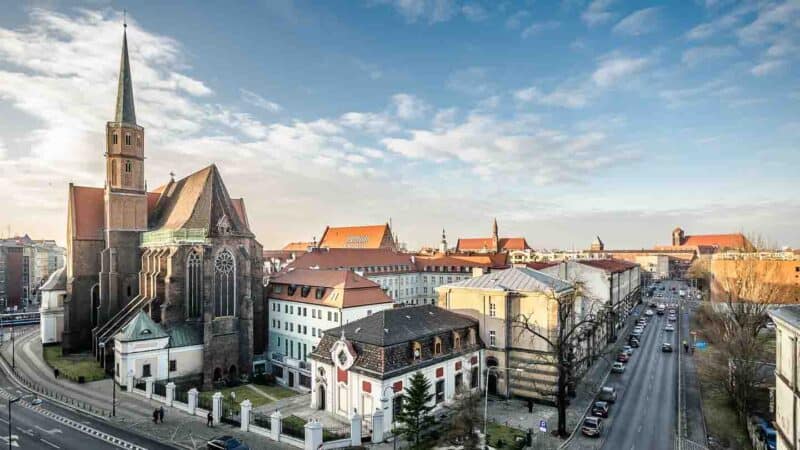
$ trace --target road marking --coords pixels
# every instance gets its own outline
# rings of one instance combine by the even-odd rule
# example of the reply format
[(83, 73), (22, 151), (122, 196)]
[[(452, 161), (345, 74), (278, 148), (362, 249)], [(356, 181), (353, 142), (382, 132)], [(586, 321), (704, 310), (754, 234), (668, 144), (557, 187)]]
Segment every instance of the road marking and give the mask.
[(15, 427), (16, 429), (25, 434), (32, 437), (34, 434), (32, 430), (32, 429), (25, 430), (19, 427)]
[(61, 448), (57, 445), (46, 440), (42, 438), (40, 438), (40, 442), (41, 441), (50, 446), (54, 448), (58, 449)]
[(51, 434), (62, 433), (62, 430), (59, 428), (54, 428), (50, 430), (48, 430), (37, 425), (37, 426), (34, 427), (36, 428), (43, 432), (47, 434)]

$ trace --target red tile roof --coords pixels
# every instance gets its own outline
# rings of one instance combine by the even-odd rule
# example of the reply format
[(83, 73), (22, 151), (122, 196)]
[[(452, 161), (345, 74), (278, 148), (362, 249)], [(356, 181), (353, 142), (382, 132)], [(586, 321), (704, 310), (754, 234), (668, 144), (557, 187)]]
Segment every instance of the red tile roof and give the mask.
[(734, 234), (720, 234), (698, 235), (686, 235), (682, 243), (683, 246), (708, 246), (720, 248), (740, 249), (749, 247), (749, 243), (745, 236), (740, 233)]
[(604, 270), (613, 273), (625, 271), (638, 266), (638, 264), (619, 259), (604, 259), (600, 260), (576, 260), (576, 262), (586, 265)]
[(381, 273), (400, 272), (410, 272), (415, 270), (411, 255), (386, 249), (364, 249), (322, 248), (309, 252), (297, 253), (297, 259), (289, 266), (295, 268), (343, 269), (354, 270), (363, 269), (367, 267), (381, 267)]
[[(80, 240), (103, 240), (103, 230), (105, 226), (104, 216), (105, 212), (104, 188), (71, 185), (70, 200), (68, 201), (72, 204), (73, 238)], [(158, 192), (147, 192), (147, 202), (148, 214), (153, 211), (160, 195)]]
[(388, 224), (380, 225), (358, 226), (342, 227), (327, 227), (320, 241), (320, 247), (337, 248), (361, 248), (368, 249), (387, 248), (391, 246), (392, 236)]
[(526, 267), (536, 270), (540, 270), (558, 265), (560, 263), (556, 262), (527, 262), (529, 263), (525, 263)]
[[(489, 237), (487, 238), (459, 238), (457, 243), (456, 250), (460, 252), (477, 251), (494, 251), (494, 247), (493, 238)], [(516, 237), (512, 238), (499, 238), (499, 245), (500, 251), (525, 250), (530, 248), (525, 239), (521, 237)]]
[(447, 255), (439, 253), (431, 256), (416, 256), (415, 263), (417, 270), (421, 271), (432, 270), (435, 266), (444, 267), (463, 267), (505, 268), (508, 267), (507, 258), (507, 254), (503, 253), (480, 255), (457, 255), (459, 254)]
[(290, 242), (283, 247), (282, 250), (287, 251), (303, 251), (303, 252), (307, 251), (308, 247), (312, 245), (312, 242)]
[[(313, 304), (346, 308), (379, 304), (393, 303), (392, 299), (387, 296), (378, 284), (349, 270), (329, 270), (296, 269), (279, 274), (270, 281), (270, 288), (269, 297), (284, 300)], [(326, 288), (323, 298), (317, 300), (315, 288)], [(304, 286), (312, 288), (304, 298), (302, 287)], [(290, 295), (287, 288), (291, 285), (297, 287), (296, 291)], [(275, 292), (278, 285), (287, 287), (279, 288), (281, 292)], [(333, 293), (343, 291), (341, 295)]]

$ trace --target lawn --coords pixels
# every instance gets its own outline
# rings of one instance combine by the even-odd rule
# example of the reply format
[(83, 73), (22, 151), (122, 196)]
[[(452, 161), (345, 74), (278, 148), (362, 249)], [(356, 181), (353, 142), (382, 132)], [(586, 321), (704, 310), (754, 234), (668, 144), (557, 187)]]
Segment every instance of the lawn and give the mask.
[[(254, 408), (273, 402), (267, 398), (254, 391), (246, 385), (242, 385), (234, 387), (201, 392), (200, 396), (203, 401), (207, 401), (210, 405), (213, 394), (216, 392), (222, 393), (225, 399), (230, 399), (233, 392), (235, 396), (235, 403), (239, 404), (246, 399), (250, 400)], [(262, 386), (260, 385), (255, 387), (277, 399), (285, 398), (297, 395), (297, 393), (285, 388), (277, 386)]]
[(59, 370), (60, 376), (77, 382), (80, 375), (83, 376), (86, 382), (94, 381), (103, 379), (106, 375), (103, 369), (91, 354), (78, 354), (63, 356), (61, 346), (45, 346), (43, 349), (43, 355), (46, 362), (52, 367)]
[(487, 441), (488, 445), (499, 450), (512, 449), (519, 449), (523, 447), (522, 444), (517, 444), (517, 438), (525, 438), (525, 433), (520, 430), (502, 425), (494, 422), (489, 422), (487, 431), (488, 435)]

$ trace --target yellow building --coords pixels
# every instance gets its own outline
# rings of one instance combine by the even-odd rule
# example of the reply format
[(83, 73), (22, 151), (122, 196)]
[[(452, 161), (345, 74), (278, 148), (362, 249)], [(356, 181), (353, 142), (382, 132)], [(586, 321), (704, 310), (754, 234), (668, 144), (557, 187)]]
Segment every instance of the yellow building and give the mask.
[(514, 320), (522, 314), (529, 318), (528, 322), (536, 327), (538, 332), (546, 336), (554, 336), (558, 329), (558, 301), (573, 295), (573, 287), (566, 281), (526, 267), (515, 267), (438, 287), (438, 306), (478, 319), (481, 338), (486, 344), (485, 356), (488, 372), (488, 389), (490, 393), (528, 398), (539, 401), (555, 403), (557, 372), (551, 347), (546, 341), (521, 328)]

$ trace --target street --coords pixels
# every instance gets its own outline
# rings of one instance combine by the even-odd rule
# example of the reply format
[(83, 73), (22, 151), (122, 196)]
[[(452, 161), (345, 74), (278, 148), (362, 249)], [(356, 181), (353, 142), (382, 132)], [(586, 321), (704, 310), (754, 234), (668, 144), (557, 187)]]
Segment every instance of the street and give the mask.
[(8, 445), (8, 428), (9, 422), (8, 399), (20, 397), (20, 401), (11, 404), (11, 447), (26, 449), (112, 449), (117, 448), (134, 449), (169, 449), (173, 448), (123, 430), (118, 429), (90, 416), (79, 414), (46, 401), (39, 405), (33, 405), (34, 395), (18, 386), (9, 379), (4, 371), (0, 370), (0, 397), (2, 401), (0, 408), (0, 446)]
[[(611, 405), (609, 417), (603, 421), (604, 428), (602, 436), (593, 439), (578, 433), (569, 448), (620, 450), (672, 450), (676, 426), (677, 396), (677, 352), (683, 351), (677, 331), (665, 331), (664, 327), (668, 322), (668, 312), (661, 316), (654, 314), (643, 332), (640, 348), (635, 348), (623, 374), (610, 373), (605, 385), (617, 388), (617, 402)], [(664, 298), (654, 298), (655, 302), (677, 307), (679, 300), (677, 289), (683, 284), (676, 281), (664, 281), (665, 291), (660, 291)], [(675, 349), (673, 353), (663, 353), (660, 346), (666, 342), (671, 343)], [(650, 299), (646, 297), (644, 308), (638, 309), (643, 317)], [(674, 285), (676, 292), (670, 291)]]

